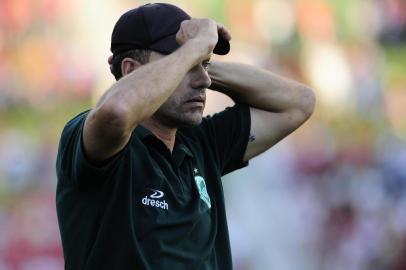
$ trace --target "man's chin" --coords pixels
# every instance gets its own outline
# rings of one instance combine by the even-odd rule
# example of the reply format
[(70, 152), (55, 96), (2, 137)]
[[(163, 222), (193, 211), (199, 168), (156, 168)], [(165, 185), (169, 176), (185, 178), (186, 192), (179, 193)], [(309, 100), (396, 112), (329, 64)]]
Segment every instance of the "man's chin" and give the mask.
[(179, 118), (178, 121), (180, 125), (179, 127), (194, 127), (198, 125), (202, 122), (203, 114), (203, 110), (192, 110), (184, 112)]
[(202, 121), (202, 117), (198, 118), (200, 119), (189, 119), (186, 121), (184, 121), (180, 122), (179, 128), (189, 128), (194, 127), (200, 125)]
[(166, 115), (166, 117), (161, 117), (161, 122), (165, 125), (169, 127), (176, 128), (188, 128), (197, 126), (201, 124), (203, 118), (202, 113), (203, 112), (198, 112), (194, 111), (196, 112), (187, 112), (180, 114), (169, 116), (171, 115)]

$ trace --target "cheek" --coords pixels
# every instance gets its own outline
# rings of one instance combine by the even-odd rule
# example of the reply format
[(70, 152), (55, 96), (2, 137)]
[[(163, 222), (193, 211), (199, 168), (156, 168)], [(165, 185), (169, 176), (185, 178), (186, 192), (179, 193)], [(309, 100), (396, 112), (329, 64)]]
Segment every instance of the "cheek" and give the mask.
[(181, 104), (181, 97), (175, 94), (173, 95), (169, 98), (168, 99), (166, 102), (167, 107), (174, 108), (174, 109), (180, 106)]
[(188, 96), (187, 89), (187, 88), (182, 85), (180, 85), (175, 91), (169, 99), (168, 97), (168, 103), (169, 103), (174, 106), (181, 106), (186, 100)]
[(173, 113), (178, 111), (182, 103), (179, 96), (175, 94), (174, 94), (168, 98), (162, 105), (160, 109), (161, 112), (164, 112), (168, 114), (173, 114)]
[(167, 111), (168, 110), (179, 109), (183, 104), (187, 98), (188, 96), (188, 80), (186, 76), (181, 82), (177, 88), (173, 93), (164, 103), (162, 107), (165, 107)]
[(180, 97), (184, 97), (188, 95), (192, 90), (190, 86), (190, 79), (188, 75), (186, 75), (180, 83), (176, 90), (174, 91), (174, 95)]

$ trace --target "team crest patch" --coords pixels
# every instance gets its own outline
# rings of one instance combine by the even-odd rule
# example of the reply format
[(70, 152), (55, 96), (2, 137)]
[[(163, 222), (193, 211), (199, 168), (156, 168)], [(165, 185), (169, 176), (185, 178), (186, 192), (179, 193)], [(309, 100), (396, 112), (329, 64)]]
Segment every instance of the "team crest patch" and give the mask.
[(205, 202), (209, 209), (210, 207), (211, 209), (211, 203), (209, 195), (208, 195), (206, 186), (204, 178), (201, 176), (195, 176), (194, 179), (200, 195), (200, 198)]

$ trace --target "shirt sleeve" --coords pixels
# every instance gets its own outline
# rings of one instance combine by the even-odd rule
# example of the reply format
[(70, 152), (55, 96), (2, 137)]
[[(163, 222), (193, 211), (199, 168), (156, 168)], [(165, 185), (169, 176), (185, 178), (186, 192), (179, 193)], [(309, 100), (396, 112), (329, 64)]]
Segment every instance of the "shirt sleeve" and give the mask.
[(247, 105), (238, 104), (234, 106), (226, 108), (225, 110), (210, 117), (206, 117), (203, 121), (201, 127), (205, 130), (205, 134), (210, 143), (209, 144), (212, 148), (212, 150), (217, 158), (221, 169), (221, 175), (224, 175), (233, 171), (239, 169), (248, 165), (248, 161), (244, 163), (243, 158), (247, 147), (251, 124), (250, 111)]
[(56, 168), (58, 178), (67, 181), (78, 184), (88, 185), (93, 182), (102, 183), (107, 179), (108, 179), (114, 168), (118, 163), (124, 151), (126, 151), (127, 146), (118, 154), (107, 160), (100, 165), (92, 164), (86, 156), (84, 149), (82, 137), (84, 124), (88, 111), (87, 111), (80, 114), (67, 123), (62, 133), (59, 145), (57, 157)]

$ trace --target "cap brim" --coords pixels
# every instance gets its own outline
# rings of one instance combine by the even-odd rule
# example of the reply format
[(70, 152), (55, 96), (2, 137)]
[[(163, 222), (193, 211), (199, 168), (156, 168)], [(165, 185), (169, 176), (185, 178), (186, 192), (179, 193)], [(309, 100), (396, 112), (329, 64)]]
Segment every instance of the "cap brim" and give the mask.
[(215, 54), (222, 55), (226, 55), (230, 50), (230, 45), (229, 41), (226, 40), (220, 36), (219, 37), (218, 41), (213, 51)]
[[(176, 42), (176, 33), (175, 35), (171, 35), (159, 40), (151, 45), (147, 48), (164, 54), (169, 54), (173, 52), (181, 46)], [(219, 39), (213, 51), (213, 53), (220, 55), (226, 55), (230, 50), (230, 44), (228, 41), (221, 37), (219, 37)]]

